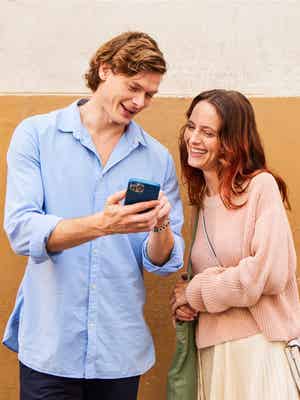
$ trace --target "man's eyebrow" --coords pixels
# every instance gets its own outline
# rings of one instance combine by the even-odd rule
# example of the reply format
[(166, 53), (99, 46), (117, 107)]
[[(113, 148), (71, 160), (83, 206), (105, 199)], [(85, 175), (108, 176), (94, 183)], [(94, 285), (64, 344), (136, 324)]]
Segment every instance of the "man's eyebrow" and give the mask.
[[(137, 87), (143, 90), (145, 90), (144, 87), (137, 82), (136, 81), (132, 81), (132, 84), (136, 85)], [(158, 93), (158, 91), (156, 90), (154, 91), (146, 91), (147, 93), (155, 95), (154, 94)]]

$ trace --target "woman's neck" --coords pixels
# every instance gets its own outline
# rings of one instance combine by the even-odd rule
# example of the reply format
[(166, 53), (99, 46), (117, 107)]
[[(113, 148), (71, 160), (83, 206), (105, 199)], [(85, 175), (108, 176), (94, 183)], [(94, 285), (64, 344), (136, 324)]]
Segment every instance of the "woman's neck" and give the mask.
[(208, 196), (213, 196), (219, 194), (219, 184), (220, 184), (217, 172), (214, 170), (210, 171), (203, 171), (204, 176), (206, 183), (206, 192)]

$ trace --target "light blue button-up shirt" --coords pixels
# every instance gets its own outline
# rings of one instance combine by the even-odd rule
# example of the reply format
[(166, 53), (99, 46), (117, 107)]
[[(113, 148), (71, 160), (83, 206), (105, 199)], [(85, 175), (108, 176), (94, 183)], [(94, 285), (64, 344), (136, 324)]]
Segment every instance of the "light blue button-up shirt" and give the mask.
[[(18, 353), (21, 362), (38, 371), (60, 376), (80, 378), (118, 378), (139, 375), (145, 372), (154, 364), (155, 358), (152, 338), (143, 316), (145, 297), (143, 269), (163, 276), (176, 271), (182, 266), (183, 244), (180, 235), (183, 217), (174, 165), (168, 150), (149, 135), (135, 122), (131, 122), (113, 151), (106, 165), (102, 166), (91, 137), (81, 122), (78, 106), (77, 101), (65, 109), (28, 118), (16, 128), (8, 152), (8, 174), (5, 219), (5, 228), (12, 247), (19, 254), (29, 256), (28, 263), (17, 297), (15, 307), (7, 325), (3, 343)], [(152, 264), (146, 254), (147, 233), (107, 235), (59, 253), (48, 254), (45, 245), (51, 232), (61, 219), (87, 216), (103, 210), (107, 197), (120, 190), (126, 189), (129, 178), (141, 178), (159, 182), (172, 204), (171, 225), (175, 238), (175, 244), (169, 260), (161, 267)]]

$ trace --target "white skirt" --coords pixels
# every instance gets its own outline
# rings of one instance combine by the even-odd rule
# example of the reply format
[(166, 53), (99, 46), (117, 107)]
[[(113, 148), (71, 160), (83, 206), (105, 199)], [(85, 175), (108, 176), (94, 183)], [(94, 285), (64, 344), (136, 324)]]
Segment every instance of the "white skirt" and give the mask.
[(284, 349), (285, 344), (282, 342), (268, 342), (262, 334), (258, 334), (247, 338), (224, 343), (207, 348), (198, 350), (199, 360), (199, 381), (198, 400), (299, 400), (298, 392), (292, 377)]

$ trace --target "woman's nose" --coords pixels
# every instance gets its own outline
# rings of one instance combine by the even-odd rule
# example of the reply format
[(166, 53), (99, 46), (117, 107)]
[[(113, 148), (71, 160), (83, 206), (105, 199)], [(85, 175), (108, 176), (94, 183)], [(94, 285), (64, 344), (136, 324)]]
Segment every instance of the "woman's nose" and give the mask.
[(202, 141), (202, 136), (200, 132), (196, 130), (194, 130), (191, 135), (190, 138), (190, 142), (195, 143), (201, 143)]

